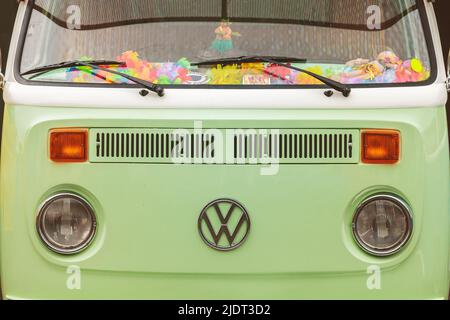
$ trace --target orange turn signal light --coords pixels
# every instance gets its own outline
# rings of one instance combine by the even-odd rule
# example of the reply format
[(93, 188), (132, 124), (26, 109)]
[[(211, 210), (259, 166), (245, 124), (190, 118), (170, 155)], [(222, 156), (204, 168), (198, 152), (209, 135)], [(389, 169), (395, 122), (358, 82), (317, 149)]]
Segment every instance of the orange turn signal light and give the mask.
[(396, 164), (400, 159), (400, 132), (393, 130), (362, 130), (362, 151), (361, 162), (369, 164)]
[(50, 160), (57, 162), (86, 162), (88, 158), (88, 129), (55, 129), (50, 132), (50, 139), (49, 143), (50, 153)]

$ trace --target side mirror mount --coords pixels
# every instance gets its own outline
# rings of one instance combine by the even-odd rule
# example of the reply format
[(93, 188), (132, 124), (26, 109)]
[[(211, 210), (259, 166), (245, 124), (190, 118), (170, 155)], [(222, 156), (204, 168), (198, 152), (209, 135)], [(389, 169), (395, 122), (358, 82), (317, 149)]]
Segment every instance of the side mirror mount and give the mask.
[(2, 57), (1, 48), (0, 50), (0, 89), (1, 91), (4, 87), (5, 83), (5, 78), (3, 73), (2, 62)]

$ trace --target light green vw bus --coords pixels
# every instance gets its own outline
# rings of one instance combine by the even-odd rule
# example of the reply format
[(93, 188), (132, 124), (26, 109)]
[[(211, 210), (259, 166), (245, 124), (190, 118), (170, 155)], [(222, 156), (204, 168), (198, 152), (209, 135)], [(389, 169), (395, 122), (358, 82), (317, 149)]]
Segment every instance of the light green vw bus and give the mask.
[(446, 73), (432, 2), (423, 0), (95, 0), (25, 0), (20, 3), (5, 73), (0, 79), (5, 103), (1, 156), (0, 213), (0, 278), (3, 299), (448, 299), (449, 287), (449, 147), (446, 117)]

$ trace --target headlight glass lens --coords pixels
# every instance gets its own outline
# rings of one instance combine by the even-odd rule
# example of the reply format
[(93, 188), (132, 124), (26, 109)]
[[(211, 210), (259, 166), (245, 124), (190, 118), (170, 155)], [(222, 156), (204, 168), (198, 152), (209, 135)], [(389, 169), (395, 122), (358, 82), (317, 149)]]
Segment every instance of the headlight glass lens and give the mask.
[(404, 202), (392, 196), (376, 196), (365, 201), (358, 209), (353, 222), (353, 232), (356, 239), (359, 244), (363, 249), (372, 254), (381, 256), (390, 255), (398, 252), (409, 239), (412, 231), (412, 220), (409, 208)]
[(64, 194), (53, 197), (47, 201), (42, 207), (39, 214), (37, 223), (38, 231), (42, 239), (47, 245), (51, 249), (56, 252), (64, 254), (68, 254), (75, 253), (85, 248), (91, 241), (94, 236), (96, 227), (96, 219), (92, 207), (84, 200), (78, 196), (70, 194)]

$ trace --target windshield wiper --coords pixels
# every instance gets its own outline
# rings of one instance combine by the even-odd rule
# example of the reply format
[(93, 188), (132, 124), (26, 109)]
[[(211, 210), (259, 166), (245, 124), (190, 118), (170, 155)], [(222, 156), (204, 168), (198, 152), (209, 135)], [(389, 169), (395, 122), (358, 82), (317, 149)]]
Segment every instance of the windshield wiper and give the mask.
[[(36, 68), (25, 72), (21, 74), (22, 76), (27, 75), (41, 73), (45, 73), (50, 71), (59, 69), (63, 68), (67, 68), (80, 66), (79, 62), (84, 62), (89, 63), (96, 66), (126, 66), (125, 62), (121, 62), (110, 60), (100, 60), (86, 61), (82, 61), (74, 60), (76, 61), (71, 61), (63, 62), (55, 64), (48, 65), (41, 67)], [(36, 76), (36, 75), (32, 77), (31, 78), (37, 77)]]
[(268, 59), (276, 61), (282, 63), (294, 62), (299, 63), (305, 63), (309, 60), (302, 58), (283, 56), (240, 56), (238, 57), (234, 57), (213, 59), (199, 62), (195, 63), (191, 63), (191, 65), (201, 66), (203, 65), (226, 64), (231, 63), (229, 64), (236, 63), (245, 63), (260, 62), (264, 59)]
[(263, 56), (240, 56), (240, 57), (217, 59), (213, 59), (199, 62), (195, 63), (191, 63), (191, 65), (196, 66), (204, 66), (218, 64), (231, 64), (236, 63), (259, 62), (264, 62), (269, 63), (280, 66), (307, 74), (334, 89), (337, 91), (342, 93), (344, 97), (349, 97), (351, 92), (351, 88), (347, 85), (342, 83), (322, 76), (310, 71), (293, 66), (284, 62), (284, 61), (293, 62), (305, 62), (308, 60), (302, 59), (284, 57), (280, 57), (280, 61), (277, 57)]
[[(51, 71), (63, 68), (79, 67), (83, 66), (117, 75), (133, 82), (140, 85), (144, 88), (150, 91), (157, 93), (159, 97), (164, 97), (164, 88), (158, 85), (142, 79), (137, 78), (127, 74), (105, 68), (100, 66), (125, 66), (127, 65), (123, 62), (105, 60), (85, 61), (79, 61), (75, 60), (41, 67), (30, 70), (25, 72), (21, 74), (23, 76), (33, 74), (37, 74), (29, 79), (33, 79), (33, 78)], [(143, 92), (141, 95), (145, 95)]]

